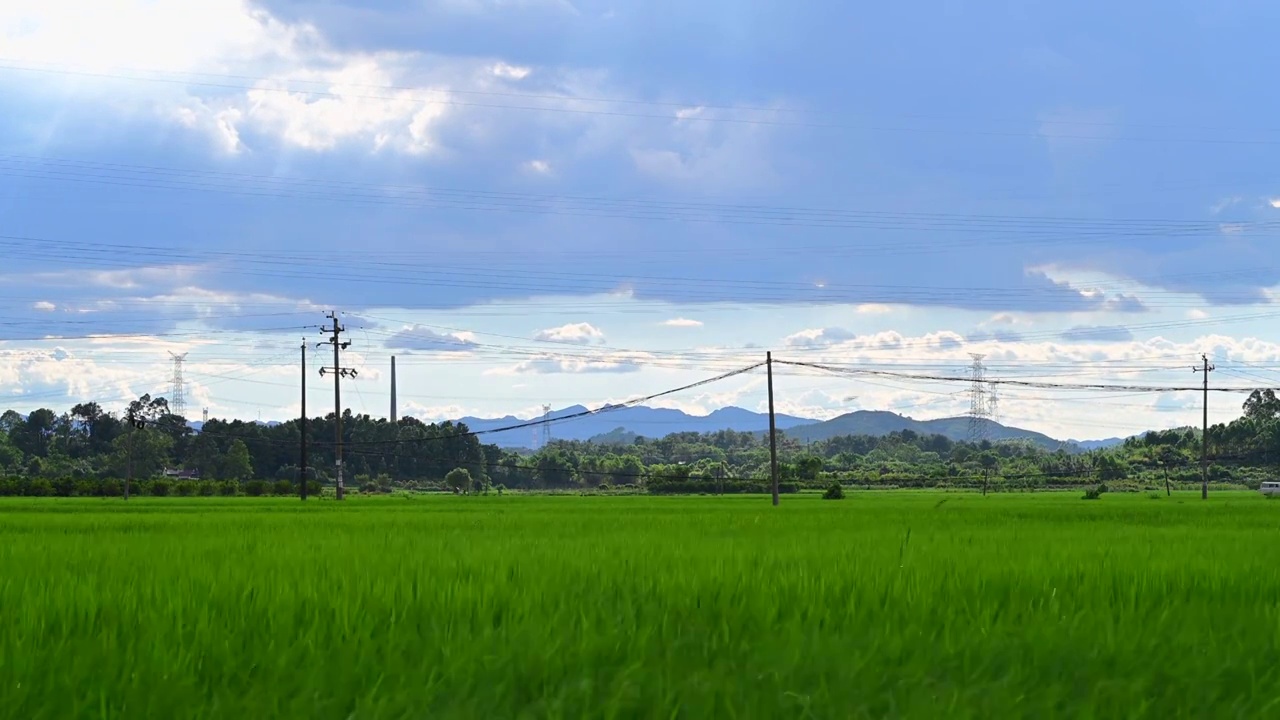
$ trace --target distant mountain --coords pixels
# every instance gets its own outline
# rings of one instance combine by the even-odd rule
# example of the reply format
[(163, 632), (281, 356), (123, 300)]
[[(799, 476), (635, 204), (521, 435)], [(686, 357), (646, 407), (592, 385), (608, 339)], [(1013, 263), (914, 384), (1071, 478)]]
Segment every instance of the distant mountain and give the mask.
[[(966, 440), (969, 435), (969, 419), (965, 417), (947, 418), (921, 421), (886, 411), (856, 411), (822, 422), (792, 428), (786, 431), (787, 436), (804, 442), (825, 440), (831, 438), (852, 435), (882, 436), (894, 432), (910, 430), (923, 435), (939, 434), (954, 440)], [(991, 441), (1014, 440), (1029, 440), (1040, 446), (1050, 450), (1064, 449), (1070, 451), (1083, 449), (1076, 444), (1057, 440), (1041, 433), (1007, 426), (986, 420), (986, 435)]]
[(1121, 445), (1125, 442), (1126, 438), (1106, 438), (1108, 439), (1079, 441), (1077, 440), (1068, 440), (1067, 442), (1078, 446), (1084, 450), (1095, 450), (1104, 449)]
[[(552, 439), (588, 441), (601, 436), (614, 438), (613, 442), (632, 442), (635, 436), (658, 438), (681, 432), (714, 432), (720, 430), (732, 430), (742, 432), (762, 432), (768, 429), (768, 415), (734, 407), (722, 408), (704, 416), (692, 415), (679, 410), (638, 406), (604, 410), (578, 418), (553, 422), (557, 419), (585, 412), (587, 408), (577, 405), (549, 413), (552, 422), (546, 426)], [(534, 443), (536, 426), (486, 434), (481, 438), (483, 442), (510, 448), (531, 447)], [(531, 422), (512, 416), (498, 418), (463, 417), (459, 421), (474, 431), (490, 431)], [(775, 421), (779, 430), (814, 424), (816, 420), (778, 414)]]

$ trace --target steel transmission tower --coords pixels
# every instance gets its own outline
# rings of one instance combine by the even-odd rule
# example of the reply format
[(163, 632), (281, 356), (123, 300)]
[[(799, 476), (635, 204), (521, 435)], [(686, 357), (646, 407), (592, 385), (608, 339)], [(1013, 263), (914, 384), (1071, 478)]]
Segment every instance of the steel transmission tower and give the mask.
[(550, 444), (551, 438), (550, 420), (551, 408), (551, 404), (543, 404), (543, 421), (541, 427), (541, 446), (545, 447)]
[(174, 415), (185, 418), (186, 414), (185, 383), (183, 373), (183, 365), (188, 353), (177, 354), (169, 352), (173, 365), (173, 373), (170, 382), (171, 386), (169, 404), (170, 412)]
[(985, 366), (981, 361), (985, 356), (981, 354), (971, 353), (974, 362), (969, 366), (971, 383), (970, 396), (970, 410), (968, 416), (968, 436), (970, 442), (978, 443), (987, 438), (992, 410), (992, 406), (986, 389)]

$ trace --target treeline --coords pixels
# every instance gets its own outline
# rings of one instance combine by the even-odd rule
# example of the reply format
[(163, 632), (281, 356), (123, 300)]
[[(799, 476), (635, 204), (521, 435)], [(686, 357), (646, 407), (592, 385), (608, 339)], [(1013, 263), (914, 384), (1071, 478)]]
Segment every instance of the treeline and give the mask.
[[(116, 495), (132, 472), (131, 492), (155, 495), (291, 494), (297, 491), (302, 430), (298, 421), (266, 426), (253, 422), (209, 420), (198, 433), (169, 411), (165, 399), (143, 396), (120, 417), (93, 403), (80, 404), (61, 416), (43, 408), (24, 417), (12, 411), (0, 415), (0, 495)], [(769, 491), (770, 463), (768, 442), (757, 434), (729, 431), (675, 434), (616, 446), (560, 440), (535, 453), (506, 450), (485, 442), (464, 425), (403, 418), (394, 423), (348, 412), (343, 417), (344, 470), (347, 488), (372, 492), (403, 488), (483, 491), (487, 488), (562, 489), (633, 486), (651, 493), (729, 493)], [(1200, 482), (1198, 430), (1155, 431), (1106, 450), (1077, 454), (1045, 450), (1029, 442), (969, 443), (904, 431), (881, 437), (849, 436), (805, 444), (782, 435), (779, 439), (779, 470), (782, 492), (841, 484), (872, 487), (985, 487), (992, 490), (1061, 487), (1107, 482), (1114, 487), (1180, 485)], [(1213, 483), (1255, 487), (1280, 465), (1280, 402), (1270, 390), (1251, 394), (1238, 421), (1209, 428), (1210, 479)], [(307, 421), (309, 483), (333, 486), (335, 423), (331, 415)], [(452, 470), (466, 469), (466, 487), (444, 481)]]

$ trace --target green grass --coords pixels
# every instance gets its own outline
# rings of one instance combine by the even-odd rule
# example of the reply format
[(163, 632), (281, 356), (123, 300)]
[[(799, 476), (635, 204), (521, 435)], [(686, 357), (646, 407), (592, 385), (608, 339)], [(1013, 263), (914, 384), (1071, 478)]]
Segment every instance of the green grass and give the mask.
[(799, 495), (772, 509), (767, 498), (505, 497), (356, 498), (344, 504), (277, 499), (6, 500), (0, 503), (0, 716), (16, 718), (838, 718), (1275, 717), (1280, 715), (1280, 505), (1248, 492), (1152, 499), (1140, 494), (1082, 502), (1079, 493), (990, 496), (902, 491), (894, 494), (853, 493), (840, 503)]

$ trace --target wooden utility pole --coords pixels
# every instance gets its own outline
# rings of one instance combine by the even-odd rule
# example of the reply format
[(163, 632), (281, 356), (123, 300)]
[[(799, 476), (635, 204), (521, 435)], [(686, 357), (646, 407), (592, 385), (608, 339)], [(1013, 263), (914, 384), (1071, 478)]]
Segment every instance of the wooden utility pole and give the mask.
[(1203, 414), (1201, 459), (1202, 471), (1202, 499), (1207, 499), (1208, 473), (1209, 469), (1207, 447), (1208, 414), (1207, 410), (1208, 398), (1208, 383), (1209, 373), (1217, 368), (1210, 365), (1206, 355), (1202, 355), (1202, 367), (1193, 368), (1193, 372), (1203, 373)]
[(771, 352), (767, 352), (766, 358), (768, 394), (770, 459), (772, 494), (772, 502), (775, 507), (779, 504), (779, 483), (776, 438), (776, 425), (774, 403), (772, 363)]
[(344, 500), (344, 484), (342, 460), (342, 442), (343, 438), (342, 421), (342, 411), (340, 397), (340, 381), (342, 377), (356, 377), (358, 373), (354, 368), (341, 368), (339, 351), (349, 348), (350, 341), (340, 341), (340, 334), (346, 330), (339, 325), (336, 311), (331, 311), (327, 317), (333, 324), (331, 328), (322, 328), (321, 333), (332, 335), (327, 343), (333, 345), (334, 365), (330, 367), (322, 367), (319, 371), (322, 377), (328, 372), (334, 373), (335, 421), (335, 457), (336, 479), (336, 499)]
[(129, 490), (134, 471), (133, 464), (133, 438), (135, 426), (135, 422), (134, 417), (130, 413), (128, 420), (130, 427), (127, 439), (127, 471), (123, 489), (123, 498), (126, 502), (129, 498)]
[(301, 402), (300, 425), (300, 495), (302, 502), (307, 499), (308, 444), (307, 431), (307, 415), (306, 402), (307, 398), (306, 387), (306, 358), (307, 344), (304, 337), (301, 348)]

